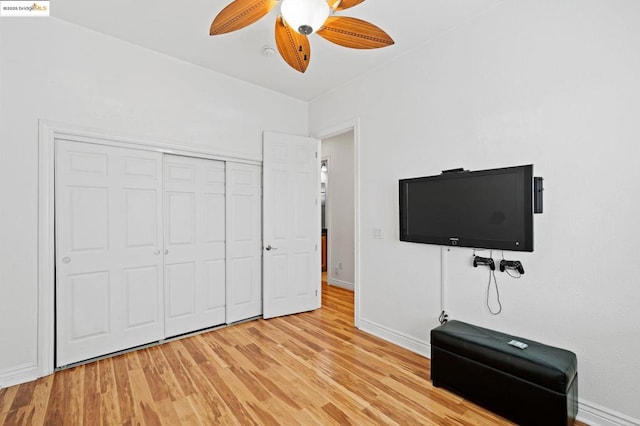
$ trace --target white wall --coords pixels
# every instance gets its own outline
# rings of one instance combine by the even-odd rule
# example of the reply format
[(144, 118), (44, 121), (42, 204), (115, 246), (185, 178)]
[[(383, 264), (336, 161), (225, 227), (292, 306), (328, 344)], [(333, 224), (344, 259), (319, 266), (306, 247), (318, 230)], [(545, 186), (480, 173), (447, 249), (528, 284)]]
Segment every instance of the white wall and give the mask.
[[(640, 193), (640, 24), (640, 2), (633, 0), (544, 0), (507, 2), (483, 16), (452, 31), (391, 64), (311, 102), (311, 133), (316, 133), (358, 116), (360, 120), (361, 244), (360, 325), (411, 347), (428, 352), (429, 330), (437, 325), (440, 297), (440, 251), (438, 247), (398, 241), (398, 178), (438, 174), (442, 170), (461, 167), (471, 170), (534, 163), (536, 176), (545, 177), (545, 213), (535, 216), (535, 252), (505, 254), (509, 258), (522, 260), (527, 273), (518, 281), (497, 273), (504, 309), (496, 318), (485, 309), (486, 270), (471, 267), (471, 249), (453, 249), (445, 258), (447, 309), (454, 318), (570, 349), (578, 355), (582, 418), (640, 419), (638, 354), (640, 350), (640, 291), (638, 265)], [(384, 240), (372, 239), (373, 227), (384, 228)]]
[(330, 284), (352, 289), (354, 284), (354, 131), (348, 132), (322, 140), (322, 158), (329, 157), (328, 176), (327, 208), (326, 212), (328, 233), (328, 280)]
[(28, 370), (37, 363), (37, 249), (38, 119), (45, 119), (80, 127), (100, 129), (118, 134), (217, 151), (222, 154), (260, 160), (262, 156), (262, 131), (267, 130), (306, 135), (308, 131), (307, 104), (138, 47), (53, 18), (2, 19), (0, 26), (0, 147), (0, 311), (0, 387), (6, 377)]

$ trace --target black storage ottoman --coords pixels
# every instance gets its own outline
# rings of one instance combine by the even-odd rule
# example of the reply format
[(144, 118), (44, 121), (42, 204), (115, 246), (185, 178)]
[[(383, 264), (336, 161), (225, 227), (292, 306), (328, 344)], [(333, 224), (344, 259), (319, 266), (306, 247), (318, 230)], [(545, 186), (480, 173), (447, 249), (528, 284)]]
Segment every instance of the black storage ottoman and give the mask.
[[(578, 408), (577, 358), (573, 352), (458, 321), (451, 320), (431, 331), (431, 378), (434, 386), (448, 389), (510, 420), (522, 425), (564, 426), (573, 424)], [(527, 349), (520, 349), (508, 344), (512, 339), (528, 344)]]

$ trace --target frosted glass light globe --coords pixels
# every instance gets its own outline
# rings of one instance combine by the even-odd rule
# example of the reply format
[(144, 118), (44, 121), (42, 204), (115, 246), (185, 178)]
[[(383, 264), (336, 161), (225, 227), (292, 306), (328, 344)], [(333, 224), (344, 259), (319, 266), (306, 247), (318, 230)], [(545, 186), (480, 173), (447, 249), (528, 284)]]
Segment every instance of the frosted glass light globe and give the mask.
[(301, 34), (308, 35), (320, 29), (330, 14), (330, 8), (326, 0), (282, 0), (281, 13), (288, 25)]

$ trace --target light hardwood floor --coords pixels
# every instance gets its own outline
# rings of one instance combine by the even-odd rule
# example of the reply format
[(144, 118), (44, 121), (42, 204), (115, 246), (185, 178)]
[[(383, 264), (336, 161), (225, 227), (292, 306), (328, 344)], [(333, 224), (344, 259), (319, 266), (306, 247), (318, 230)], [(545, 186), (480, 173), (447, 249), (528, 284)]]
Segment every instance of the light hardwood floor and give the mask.
[(144, 425), (284, 424), (291, 425), (337, 424), (464, 425), (508, 425), (507, 421), (445, 390), (433, 388), (430, 381), (429, 360), (353, 328), (353, 292), (323, 284), (323, 308), (313, 312), (268, 320), (257, 320), (194, 336), (60, 371), (36, 381), (0, 390), (0, 425), (97, 425), (101, 424)]

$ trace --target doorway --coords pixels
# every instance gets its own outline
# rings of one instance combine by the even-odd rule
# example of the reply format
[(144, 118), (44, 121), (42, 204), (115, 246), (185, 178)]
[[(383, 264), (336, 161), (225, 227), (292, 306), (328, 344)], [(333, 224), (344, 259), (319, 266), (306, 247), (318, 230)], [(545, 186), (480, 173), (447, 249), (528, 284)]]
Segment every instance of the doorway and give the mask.
[(321, 144), (322, 157), (321, 162), (321, 188), (322, 238), (326, 243), (326, 271), (322, 268), (326, 275), (327, 284), (354, 291), (355, 287), (355, 207), (354, 138), (355, 130), (351, 128), (322, 139)]
[(325, 285), (327, 282), (327, 233), (326, 216), (327, 210), (326, 197), (328, 185), (328, 176), (329, 158), (325, 157), (321, 159), (320, 176), (320, 184), (321, 214), (321, 268), (322, 276), (321, 280)]

